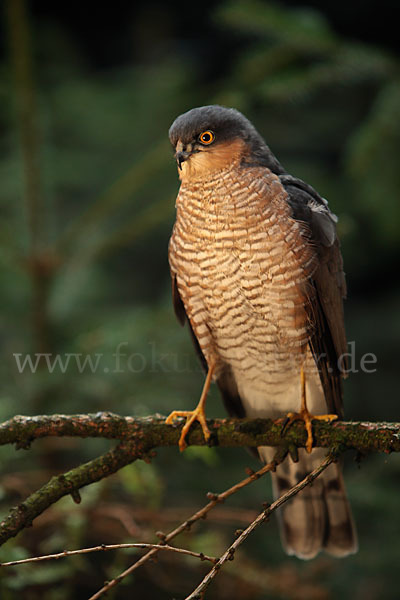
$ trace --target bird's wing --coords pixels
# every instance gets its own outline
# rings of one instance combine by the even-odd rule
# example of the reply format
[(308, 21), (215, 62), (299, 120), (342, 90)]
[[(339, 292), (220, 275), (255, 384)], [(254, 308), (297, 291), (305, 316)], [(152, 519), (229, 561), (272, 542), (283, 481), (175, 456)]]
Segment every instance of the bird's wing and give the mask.
[(293, 218), (306, 223), (310, 232), (310, 241), (316, 249), (318, 260), (316, 269), (311, 278), (314, 293), (310, 294), (310, 302), (307, 309), (312, 327), (310, 341), (310, 347), (316, 361), (329, 411), (342, 416), (342, 380), (346, 366), (345, 355), (347, 351), (347, 344), (344, 325), (343, 299), (346, 295), (346, 286), (340, 247), (336, 232), (337, 217), (329, 210), (326, 200), (320, 197), (312, 187), (300, 180), (289, 175), (280, 175), (280, 180), (286, 190)]

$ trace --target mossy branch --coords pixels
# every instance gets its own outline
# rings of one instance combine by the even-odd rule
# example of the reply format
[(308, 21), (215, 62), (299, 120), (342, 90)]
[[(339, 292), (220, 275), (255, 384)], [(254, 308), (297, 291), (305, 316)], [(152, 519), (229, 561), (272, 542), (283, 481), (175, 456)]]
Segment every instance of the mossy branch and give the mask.
[[(35, 439), (46, 437), (97, 437), (120, 440), (119, 444), (104, 454), (63, 474), (54, 477), (45, 485), (12, 510), (0, 525), (0, 545), (31, 524), (34, 519), (63, 496), (71, 495), (74, 501), (80, 502), (79, 489), (104, 478), (140, 458), (147, 459), (156, 447), (177, 445), (183, 424), (165, 425), (165, 417), (158, 415), (142, 418), (125, 417), (107, 412), (97, 414), (18, 416), (0, 424), (0, 444), (16, 444), (17, 448), (28, 448)], [(287, 450), (295, 457), (297, 447), (305, 447), (307, 435), (302, 422), (296, 422), (283, 432), (283, 418), (273, 421), (269, 419), (212, 419), (207, 422), (212, 435), (209, 444), (215, 446), (236, 447), (277, 446)], [(332, 424), (314, 421), (314, 446), (344, 449), (354, 449), (363, 454), (370, 452), (400, 452), (400, 423), (336, 422)], [(186, 438), (189, 445), (206, 445), (200, 426), (196, 423)]]
[[(157, 415), (146, 417), (125, 417), (109, 412), (100, 412), (95, 414), (20, 416), (16, 416), (0, 425), (0, 445), (15, 443), (18, 448), (26, 448), (36, 439), (47, 437), (92, 437), (133, 441), (147, 451), (159, 447), (177, 445), (184, 420), (172, 425), (165, 425), (165, 416)], [(300, 421), (295, 422), (282, 433), (284, 419), (238, 419), (226, 418), (224, 419), (209, 419), (207, 422), (212, 435), (208, 445), (228, 447), (254, 447), (263, 445), (304, 447), (307, 438), (304, 424)], [(337, 421), (333, 423), (313, 421), (314, 446), (330, 448), (339, 446), (343, 449), (355, 449), (362, 453), (375, 452), (400, 452), (400, 423), (376, 422), (355, 422)], [(186, 439), (189, 445), (206, 445), (199, 425), (195, 423)]]
[(79, 489), (85, 486), (100, 480), (110, 475), (139, 458), (145, 458), (142, 445), (134, 441), (129, 442), (122, 442), (117, 446), (106, 453), (63, 474), (52, 477), (48, 483), (32, 494), (24, 501), (17, 506), (11, 509), (8, 515), (0, 524), (0, 545), (18, 533), (23, 529), (32, 525), (33, 519), (40, 515), (50, 506), (63, 497), (70, 494), (76, 503), (80, 502)]

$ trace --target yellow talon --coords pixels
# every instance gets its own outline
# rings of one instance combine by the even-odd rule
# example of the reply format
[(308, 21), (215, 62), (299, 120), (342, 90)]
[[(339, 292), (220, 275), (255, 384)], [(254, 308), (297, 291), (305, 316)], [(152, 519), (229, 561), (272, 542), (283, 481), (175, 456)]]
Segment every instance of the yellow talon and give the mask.
[(206, 400), (211, 383), (214, 369), (214, 365), (209, 367), (209, 368), (205, 382), (199, 402), (196, 408), (192, 411), (183, 411), (175, 410), (168, 416), (165, 422), (167, 424), (172, 424), (178, 417), (186, 417), (186, 422), (182, 430), (179, 442), (179, 448), (181, 453), (187, 446), (185, 438), (188, 433), (191, 426), (197, 420), (200, 424), (206, 441), (208, 441), (211, 435), (206, 422), (205, 408)]
[(307, 434), (306, 449), (307, 453), (311, 453), (312, 449), (313, 442), (312, 427), (312, 420), (325, 420), (329, 422), (335, 420), (339, 417), (334, 414), (313, 415), (306, 409), (302, 410), (298, 413), (289, 412), (287, 415), (287, 421), (285, 424), (285, 429), (291, 425), (294, 421), (298, 420), (302, 420), (304, 421)]
[(299, 413), (291, 412), (287, 413), (287, 419), (283, 429), (285, 429), (291, 425), (295, 420), (302, 420), (304, 421), (307, 434), (306, 449), (307, 453), (311, 453), (313, 444), (312, 425), (312, 420), (325, 420), (329, 422), (336, 420), (339, 417), (335, 414), (331, 414), (313, 415), (308, 411), (306, 403), (306, 397), (305, 376), (303, 367), (302, 366), (300, 375), (301, 381), (301, 407)]
[(206, 442), (209, 439), (211, 434), (208, 428), (206, 423), (205, 412), (203, 408), (199, 408), (200, 404), (192, 411), (173, 411), (168, 417), (165, 422), (168, 424), (172, 424), (174, 421), (180, 417), (186, 417), (186, 422), (182, 430), (181, 435), (179, 441), (179, 448), (182, 452), (187, 446), (185, 438), (188, 433), (191, 426), (196, 420), (200, 423)]

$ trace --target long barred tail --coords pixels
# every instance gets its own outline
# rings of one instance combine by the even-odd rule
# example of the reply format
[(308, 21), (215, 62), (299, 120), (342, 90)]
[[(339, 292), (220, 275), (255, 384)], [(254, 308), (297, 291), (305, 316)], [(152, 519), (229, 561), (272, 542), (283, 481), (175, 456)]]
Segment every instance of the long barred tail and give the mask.
[[(285, 550), (289, 555), (294, 555), (302, 559), (310, 559), (315, 557), (321, 549), (336, 557), (343, 557), (356, 552), (358, 548), (356, 532), (344, 484), (340, 465), (333, 463), (310, 485), (305, 488), (278, 510), (282, 543)], [(282, 463), (272, 475), (273, 489), (275, 498), (280, 496), (301, 480), (321, 463), (326, 453), (322, 448), (315, 448), (310, 455), (303, 450), (299, 450), (299, 460), (296, 464), (288, 458)], [(259, 452), (265, 461), (271, 460), (273, 455), (270, 448), (259, 448)]]

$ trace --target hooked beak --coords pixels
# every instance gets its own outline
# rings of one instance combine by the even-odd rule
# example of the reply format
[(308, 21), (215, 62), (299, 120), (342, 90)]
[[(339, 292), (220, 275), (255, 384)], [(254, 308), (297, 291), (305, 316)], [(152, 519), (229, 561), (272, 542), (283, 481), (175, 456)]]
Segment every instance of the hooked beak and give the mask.
[(175, 157), (179, 169), (182, 170), (182, 163), (186, 161), (191, 155), (191, 152), (185, 151), (178, 151), (175, 153)]

